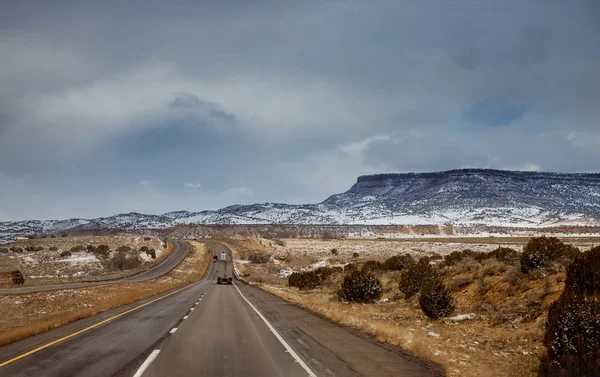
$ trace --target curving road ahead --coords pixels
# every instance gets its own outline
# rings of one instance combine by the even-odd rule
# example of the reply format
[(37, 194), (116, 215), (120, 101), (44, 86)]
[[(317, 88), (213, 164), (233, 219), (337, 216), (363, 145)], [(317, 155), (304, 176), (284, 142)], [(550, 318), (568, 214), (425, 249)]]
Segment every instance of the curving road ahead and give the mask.
[(9, 288), (4, 288), (0, 289), (0, 294), (18, 294), (63, 289), (87, 287), (119, 282), (136, 282), (150, 280), (161, 276), (167, 273), (177, 266), (188, 254), (189, 247), (187, 243), (175, 240), (170, 240), (173, 244), (173, 249), (164, 259), (153, 265), (147, 270), (121, 278), (84, 282), (57, 284), (38, 286), (29, 286)]
[(381, 377), (404, 376), (443, 376), (440, 366), (418, 360), (395, 347), (380, 343), (356, 331), (321, 318), (258, 288), (236, 282), (232, 285), (216, 285), (217, 266), (222, 263), (228, 268), (231, 261), (231, 254), (224, 245), (207, 241), (217, 256), (224, 250), (228, 255), (227, 261), (212, 263), (200, 282), (145, 300), (61, 327), (0, 348), (0, 377), (9, 376), (132, 376), (136, 377), (235, 376), (263, 377), (302, 376), (376, 376)]

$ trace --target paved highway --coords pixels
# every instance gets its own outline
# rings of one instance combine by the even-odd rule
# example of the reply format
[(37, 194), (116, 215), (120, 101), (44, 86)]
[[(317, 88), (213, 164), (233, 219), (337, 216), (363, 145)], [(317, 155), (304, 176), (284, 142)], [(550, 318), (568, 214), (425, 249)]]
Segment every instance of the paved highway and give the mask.
[[(255, 287), (236, 283), (232, 285), (215, 285), (217, 266), (220, 262), (211, 264), (210, 270), (202, 281), (188, 287), (101, 314), (0, 348), (0, 376), (162, 376), (261, 376), (339, 376), (441, 376), (443, 371), (438, 366), (423, 362), (402, 352), (398, 348), (382, 344), (355, 331), (323, 319)], [(226, 250), (229, 264), (232, 256), (223, 245), (207, 241), (217, 255)]]
[(170, 271), (175, 267), (187, 256), (188, 250), (188, 245), (184, 242), (172, 240), (173, 246), (173, 250), (163, 259), (146, 270), (126, 277), (115, 279), (86, 282), (59, 284), (40, 286), (28, 286), (9, 288), (4, 288), (0, 289), (0, 294), (16, 294), (36, 292), (72, 288), (76, 288), (93, 286), (125, 281), (134, 282), (144, 281), (156, 278)]

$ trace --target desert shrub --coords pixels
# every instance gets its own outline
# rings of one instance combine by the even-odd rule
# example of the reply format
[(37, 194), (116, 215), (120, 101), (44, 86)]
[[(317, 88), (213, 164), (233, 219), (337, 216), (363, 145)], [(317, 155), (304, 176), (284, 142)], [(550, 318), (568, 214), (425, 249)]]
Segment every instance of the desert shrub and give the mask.
[(288, 279), (288, 285), (296, 287), (302, 290), (314, 289), (324, 284), (327, 279), (334, 274), (340, 274), (344, 271), (339, 267), (320, 267), (315, 270), (311, 271), (301, 272), (296, 272), (292, 273)]
[(445, 256), (444, 261), (444, 266), (451, 266), (455, 265), (467, 257), (471, 258), (475, 260), (482, 258), (483, 254), (473, 251), (469, 249), (466, 249), (462, 251), (455, 251)]
[(549, 354), (542, 361), (540, 374), (551, 376), (600, 376), (600, 269), (600, 248), (595, 248), (576, 257), (572, 264), (567, 269), (567, 276), (564, 290), (559, 299), (550, 306), (544, 342)]
[(457, 291), (469, 285), (472, 281), (473, 280), (467, 277), (458, 277), (451, 280), (449, 285), (452, 292), (453, 291)]
[(600, 245), (582, 254), (581, 257), (575, 259), (572, 264), (568, 267), (565, 285), (565, 290), (569, 290), (577, 294), (584, 295), (600, 295)]
[(358, 252), (354, 252), (352, 255), (353, 258), (358, 258), (359, 257), (359, 253)]
[(330, 250), (331, 254), (335, 256), (337, 256), (339, 253), (337, 249), (335, 248), (334, 248)]
[(460, 274), (477, 270), (481, 268), (481, 264), (472, 258), (470, 257), (465, 257), (465, 258), (456, 263), (455, 267), (456, 271), (456, 273)]
[(69, 257), (73, 254), (70, 251), (66, 250), (60, 253), (60, 257)]
[(121, 250), (118, 250), (109, 261), (108, 265), (114, 269), (118, 269), (122, 271), (129, 270), (139, 267), (142, 264), (136, 256), (128, 256), (126, 251), (120, 247)]
[(419, 304), (423, 312), (427, 317), (435, 319), (447, 316), (452, 313), (453, 307), (452, 299), (449, 292), (440, 279), (433, 279), (424, 286), (419, 297)]
[(415, 264), (414, 258), (408, 254), (403, 255), (399, 255), (393, 256), (385, 260), (383, 264), (384, 269), (388, 270), (399, 271), (403, 270)]
[(466, 259), (470, 259), (479, 262), (495, 258), (499, 261), (504, 263), (513, 265), (519, 260), (519, 253), (513, 249), (501, 247), (498, 248), (489, 252), (478, 252), (468, 249), (461, 251), (455, 251), (451, 253), (444, 258), (444, 266), (454, 266)]
[(516, 250), (509, 248), (502, 247), (498, 247), (498, 248), (487, 253), (484, 254), (486, 259), (494, 258), (501, 262), (512, 265), (516, 264), (519, 259), (519, 254)]
[(562, 260), (572, 260), (580, 252), (577, 248), (567, 244), (565, 244), (556, 237), (550, 237), (542, 236), (531, 238), (526, 244), (520, 257), (521, 268), (522, 272), (527, 274), (534, 270), (546, 267), (552, 262)]
[(507, 268), (506, 264), (495, 259), (487, 259), (482, 262), (483, 269), (481, 273), (485, 276), (497, 276), (502, 274), (506, 272)]
[(313, 271), (318, 275), (324, 280), (326, 279), (333, 274), (341, 272), (341, 268), (335, 267), (320, 267)]
[(293, 272), (288, 278), (288, 286), (295, 287), (299, 287), (301, 279), (301, 273), (297, 272)]
[(17, 270), (16, 271), (12, 271), (10, 274), (10, 279), (13, 284), (18, 285), (23, 285), (25, 282), (24, 278), (21, 272), (22, 271)]
[(349, 274), (355, 271), (358, 271), (358, 268), (356, 264), (354, 263), (350, 263), (344, 266), (344, 272), (345, 274)]
[(431, 265), (423, 263), (417, 263), (402, 271), (400, 278), (399, 285), (400, 291), (402, 291), (407, 299), (422, 291), (420, 290), (431, 281), (437, 279), (438, 275), (435, 269)]
[(55, 246), (52, 246), (48, 248), (50, 249), (48, 250), (52, 251), (56, 251), (59, 249)]
[(139, 251), (142, 252), (147, 252), (149, 250), (147, 246), (143, 246), (141, 247), (140, 247)]
[(73, 247), (69, 250), (71, 253), (82, 252), (87, 250), (87, 248), (81, 245), (78, 245)]
[(11, 247), (12, 248), (10, 250), (14, 253), (22, 253), (23, 251), (23, 249), (19, 247)]
[(378, 300), (382, 294), (382, 289), (381, 282), (371, 274), (366, 274), (356, 271), (345, 277), (340, 289), (339, 294), (340, 299), (351, 302), (372, 303)]
[(25, 248), (26, 251), (31, 252), (37, 252), (42, 251), (45, 249), (41, 246), (32, 246), (30, 245)]
[(301, 290), (315, 289), (323, 283), (323, 281), (319, 275), (314, 271), (308, 271), (306, 272), (295, 272), (290, 275), (288, 279), (288, 285), (290, 286), (299, 288)]
[(151, 239), (151, 237), (146, 237), (148, 236), (144, 237), (144, 241), (150, 241)]
[(8, 253), (9, 251), (9, 249), (7, 248), (0, 248), (0, 253)]
[(154, 248), (151, 248), (145, 251), (147, 255), (149, 255), (152, 259), (156, 259), (156, 252)]
[[(576, 295), (572, 292), (565, 292), (560, 299), (550, 306), (544, 342), (548, 350), (547, 359), (543, 360), (541, 369), (545, 370), (544, 375), (555, 376), (567, 375), (578, 376), (600, 376), (600, 366), (597, 362), (600, 358), (600, 299), (596, 297), (587, 297), (583, 295)], [(573, 374), (564, 374), (565, 370)]]
[(268, 263), (271, 257), (271, 254), (258, 251), (251, 251), (247, 253), (246, 257), (251, 263), (260, 264)]
[(93, 252), (98, 258), (108, 258), (110, 255), (110, 249), (108, 245), (101, 244), (94, 249)]
[(440, 254), (435, 252), (431, 252), (429, 257), (431, 258), (429, 259), (433, 261), (438, 260), (442, 260), (445, 258)]
[(124, 252), (122, 253), (130, 252), (131, 250), (131, 248), (127, 246), (122, 246), (118, 247), (116, 251), (119, 252)]
[(378, 261), (373, 260), (369, 260), (363, 264), (361, 268), (361, 272), (364, 274), (371, 272), (385, 269), (382, 263)]

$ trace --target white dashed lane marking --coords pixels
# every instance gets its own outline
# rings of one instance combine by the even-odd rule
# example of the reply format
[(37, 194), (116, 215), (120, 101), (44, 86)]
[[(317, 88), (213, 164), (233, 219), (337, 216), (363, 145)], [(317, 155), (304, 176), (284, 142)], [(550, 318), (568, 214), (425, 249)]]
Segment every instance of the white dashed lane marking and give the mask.
[(145, 371), (153, 361), (158, 355), (160, 352), (160, 350), (154, 350), (140, 367), (134, 375), (133, 377), (141, 377)]

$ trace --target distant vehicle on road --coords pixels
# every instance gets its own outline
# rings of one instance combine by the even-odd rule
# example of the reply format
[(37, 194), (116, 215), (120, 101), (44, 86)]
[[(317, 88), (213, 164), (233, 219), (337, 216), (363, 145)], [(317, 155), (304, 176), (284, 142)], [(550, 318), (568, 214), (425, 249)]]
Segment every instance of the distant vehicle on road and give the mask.
[(217, 279), (217, 284), (227, 284), (232, 285), (233, 283), (232, 277), (228, 276), (218, 276)]
[(227, 256), (226, 253), (227, 252), (221, 252), (221, 260), (226, 261)]
[(213, 257), (213, 263), (218, 262), (218, 257), (219, 256), (215, 255)]

